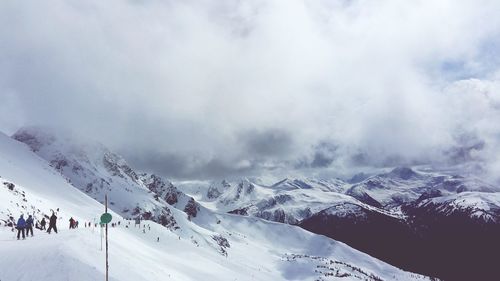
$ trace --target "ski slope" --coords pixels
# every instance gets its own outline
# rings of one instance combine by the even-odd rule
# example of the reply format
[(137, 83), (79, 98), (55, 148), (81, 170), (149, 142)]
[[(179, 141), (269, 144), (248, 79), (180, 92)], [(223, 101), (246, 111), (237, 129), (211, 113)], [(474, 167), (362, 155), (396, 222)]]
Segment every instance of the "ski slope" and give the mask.
[[(208, 248), (200, 247), (186, 239), (179, 240), (175, 234), (165, 231), (163, 227), (148, 221), (152, 228), (144, 233), (138, 228), (115, 227), (109, 229), (110, 242), (109, 246), (110, 280), (316, 280), (318, 274), (314, 271), (317, 261), (304, 257), (300, 263), (286, 260), (287, 255), (282, 253), (283, 249), (276, 248), (272, 252), (265, 243), (255, 243), (255, 239), (248, 239), (244, 233), (234, 234), (233, 242), (236, 248), (227, 258)], [(76, 230), (62, 229), (59, 234), (47, 234), (36, 230), (35, 237), (20, 241), (13, 239), (14, 233), (4, 229), (0, 232), (0, 240), (2, 244), (0, 251), (0, 280), (104, 280), (104, 251), (100, 250), (100, 234), (98, 229), (80, 228)], [(400, 277), (392, 280), (418, 280), (419, 276), (411, 274), (402, 274), (399, 270), (386, 265), (373, 263), (372, 258), (361, 254), (354, 255), (348, 248), (332, 241), (328, 248), (320, 248), (326, 238), (318, 236), (307, 241), (311, 249), (305, 255), (321, 257), (332, 253), (334, 247), (338, 247), (338, 258), (332, 260), (340, 261), (355, 258), (357, 263), (367, 265), (368, 269), (363, 269), (370, 274), (382, 270), (388, 275), (394, 274)], [(338, 270), (345, 273), (355, 273), (346, 266), (338, 266)], [(289, 251), (299, 250), (292, 247)], [(354, 278), (345, 280), (359, 280)]]
[[(344, 244), (322, 236), (313, 234), (295, 226), (265, 221), (261, 219), (213, 212), (205, 209), (190, 221), (187, 214), (173, 207), (169, 207), (178, 227), (171, 230), (151, 221), (143, 221), (142, 228), (136, 228), (133, 223), (129, 224), (119, 214), (112, 212), (115, 222), (120, 221), (120, 226), (109, 229), (110, 243), (110, 280), (130, 281), (143, 280), (273, 280), (335, 280), (343, 276), (340, 280), (426, 280), (424, 276), (408, 273), (351, 248)], [(104, 252), (100, 250), (100, 229), (83, 227), (83, 222), (95, 220), (103, 211), (104, 206), (73, 186), (46, 161), (35, 154), (25, 145), (0, 133), (0, 280), (37, 280), (41, 281), (56, 280), (104, 280)], [(35, 230), (35, 236), (17, 242), (10, 227), (5, 226), (10, 217), (18, 218), (20, 214), (33, 214), (37, 220), (57, 209), (59, 234), (49, 234)], [(67, 229), (70, 216), (80, 221), (80, 228), (75, 230)]]

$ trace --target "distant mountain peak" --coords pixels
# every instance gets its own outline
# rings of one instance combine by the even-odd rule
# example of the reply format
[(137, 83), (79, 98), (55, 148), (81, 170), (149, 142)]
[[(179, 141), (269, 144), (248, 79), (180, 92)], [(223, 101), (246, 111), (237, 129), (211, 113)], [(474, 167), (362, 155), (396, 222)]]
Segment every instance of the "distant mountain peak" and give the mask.
[(421, 175), (413, 170), (412, 168), (402, 166), (404, 167), (397, 167), (392, 170), (388, 173), (387, 172), (387, 176), (404, 180), (416, 179), (420, 177)]

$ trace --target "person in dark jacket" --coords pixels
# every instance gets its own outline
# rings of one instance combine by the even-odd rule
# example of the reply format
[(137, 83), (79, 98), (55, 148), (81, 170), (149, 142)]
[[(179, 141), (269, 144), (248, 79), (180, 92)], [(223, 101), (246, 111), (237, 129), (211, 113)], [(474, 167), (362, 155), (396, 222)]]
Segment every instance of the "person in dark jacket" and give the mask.
[(75, 220), (71, 217), (69, 221), (69, 229), (71, 229), (75, 228)]
[(56, 224), (57, 220), (57, 216), (53, 213), (49, 220), (49, 227), (47, 231), (50, 235), (52, 228), (57, 234), (57, 228)]
[(34, 223), (32, 215), (29, 215), (28, 219), (26, 221), (26, 236), (30, 236), (29, 235), (31, 232), (31, 237), (33, 237), (33, 223)]
[(41, 230), (46, 230), (46, 222), (45, 218), (42, 218), (41, 223), (40, 221)]
[(18, 231), (17, 236), (18, 241), (20, 239), (20, 235), (22, 232), (22, 238), (25, 239), (25, 234), (26, 222), (22, 215), (21, 215), (17, 222), (16, 227)]

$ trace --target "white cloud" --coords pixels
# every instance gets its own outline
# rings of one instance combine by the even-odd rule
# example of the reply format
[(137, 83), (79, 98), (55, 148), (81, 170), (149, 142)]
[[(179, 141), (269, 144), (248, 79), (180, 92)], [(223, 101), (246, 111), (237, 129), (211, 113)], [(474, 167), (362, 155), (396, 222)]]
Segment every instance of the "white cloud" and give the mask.
[[(3, 119), (0, 125), (6, 131), (25, 122), (75, 128), (125, 152), (138, 166), (156, 169), (173, 176), (190, 176), (256, 171), (264, 167), (294, 167), (300, 161), (313, 159), (319, 144), (331, 141), (337, 148), (329, 157), (336, 157), (335, 165), (347, 165), (354, 155), (363, 154), (368, 165), (379, 165), (389, 161), (420, 162), (440, 158), (439, 153), (457, 144), (456, 136), (475, 127), (477, 137), (495, 145), (499, 137), (494, 120), (498, 115), (498, 88), (492, 75), (500, 68), (490, 62), (500, 34), (500, 3), (496, 1), (295, 1), (69, 1), (33, 2), (3, 1), (0, 6), (0, 95), (16, 102), (13, 110), (18, 117)], [(252, 143), (269, 143), (269, 148), (280, 147), (279, 141), (285, 142), (280, 153), (266, 155), (256, 154)], [(449, 72), (478, 76), (475, 80), (455, 82)], [(481, 87), (490, 87), (486, 96)]]

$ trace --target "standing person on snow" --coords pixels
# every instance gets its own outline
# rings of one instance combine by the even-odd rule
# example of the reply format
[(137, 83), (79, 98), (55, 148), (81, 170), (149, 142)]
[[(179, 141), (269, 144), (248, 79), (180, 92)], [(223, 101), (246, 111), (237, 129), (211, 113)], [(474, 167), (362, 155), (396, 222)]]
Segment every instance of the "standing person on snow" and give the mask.
[(71, 217), (69, 221), (70, 225), (69, 223), (69, 229), (71, 229), (75, 228), (75, 220)]
[(42, 218), (42, 221), (40, 222), (41, 228), (41, 230), (46, 230), (46, 222), (45, 218)]
[(52, 228), (57, 234), (57, 226), (56, 228), (57, 217), (54, 212), (53, 214), (52, 212), (52, 216), (50, 218), (49, 223), (49, 227), (47, 231), (50, 235)]
[(30, 236), (29, 235), (31, 231), (31, 237), (33, 237), (33, 221), (34, 223), (32, 215), (29, 215), (28, 219), (26, 221), (26, 236)]
[(21, 215), (17, 222), (16, 227), (18, 231), (17, 236), (17, 240), (21, 239), (20, 238), (20, 234), (22, 233), (22, 237), (24, 241), (25, 237), (25, 232), (26, 222), (23, 217), (23, 215)]

